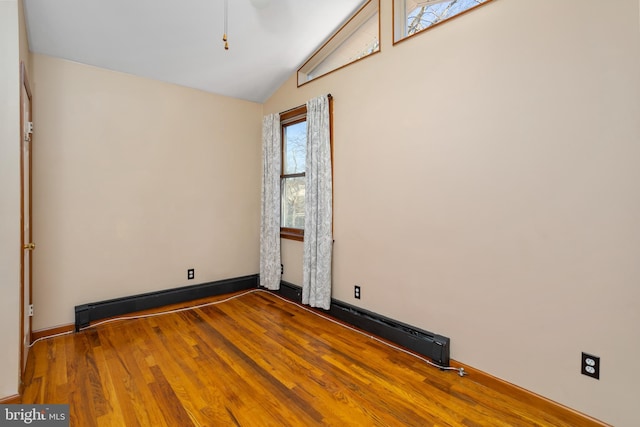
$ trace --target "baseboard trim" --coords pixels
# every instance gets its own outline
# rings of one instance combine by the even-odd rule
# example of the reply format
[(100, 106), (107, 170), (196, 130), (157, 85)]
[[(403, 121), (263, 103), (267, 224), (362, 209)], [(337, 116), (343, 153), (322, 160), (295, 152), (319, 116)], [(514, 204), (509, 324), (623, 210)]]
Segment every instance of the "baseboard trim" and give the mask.
[(72, 332), (74, 331), (74, 327), (73, 323), (68, 325), (63, 325), (61, 326), (33, 331), (31, 335), (32, 337), (32, 342), (37, 340), (51, 337), (55, 335)]
[(20, 404), (21, 402), (21, 396), (19, 395), (12, 395), (14, 396), (9, 396), (4, 398), (0, 398), (0, 404)]
[(81, 329), (87, 327), (94, 321), (141, 311), (218, 295), (226, 294), (258, 287), (258, 274), (212, 282), (136, 295), (75, 306), (75, 331), (77, 332)]
[[(448, 367), (450, 362), (450, 338), (403, 323), (332, 298), (330, 309), (321, 311), (338, 320), (399, 345), (428, 358), (441, 367)], [(281, 280), (280, 289), (273, 292), (301, 304), (302, 294), (301, 287)]]
[(518, 400), (532, 405), (564, 421), (570, 425), (589, 427), (610, 427), (612, 426), (587, 415), (542, 396), (477, 369), (452, 359), (451, 364), (452, 367), (463, 368), (467, 375), (467, 379), (512, 397)]

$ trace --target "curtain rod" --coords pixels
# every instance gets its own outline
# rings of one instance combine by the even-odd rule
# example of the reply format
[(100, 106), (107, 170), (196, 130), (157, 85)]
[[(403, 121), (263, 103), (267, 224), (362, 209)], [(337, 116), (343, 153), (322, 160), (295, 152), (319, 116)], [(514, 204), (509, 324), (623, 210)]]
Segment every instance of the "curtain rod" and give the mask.
[[(307, 104), (304, 104), (296, 107), (294, 107), (289, 109), (281, 112), (279, 113), (280, 115), (285, 114), (289, 112), (297, 109)], [(330, 93), (326, 95), (331, 101), (333, 98), (333, 97), (331, 93)]]

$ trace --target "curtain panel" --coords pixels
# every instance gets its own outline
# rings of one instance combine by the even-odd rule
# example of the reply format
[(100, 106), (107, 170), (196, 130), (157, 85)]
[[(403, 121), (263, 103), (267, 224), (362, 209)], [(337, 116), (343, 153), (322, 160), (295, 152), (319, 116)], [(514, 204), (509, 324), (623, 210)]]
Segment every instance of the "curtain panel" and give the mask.
[(329, 101), (328, 96), (323, 96), (307, 101), (307, 141), (305, 195), (305, 211), (302, 302), (311, 306), (325, 309), (329, 309), (331, 300), (332, 252), (333, 241), (332, 230), (332, 174), (329, 113)]
[(278, 290), (280, 286), (281, 274), (280, 229), (280, 212), (281, 206), (280, 195), (281, 152), (280, 121), (278, 113), (263, 117), (262, 140), (262, 157), (263, 161), (262, 170), (261, 217), (260, 252), (260, 286), (273, 290)]

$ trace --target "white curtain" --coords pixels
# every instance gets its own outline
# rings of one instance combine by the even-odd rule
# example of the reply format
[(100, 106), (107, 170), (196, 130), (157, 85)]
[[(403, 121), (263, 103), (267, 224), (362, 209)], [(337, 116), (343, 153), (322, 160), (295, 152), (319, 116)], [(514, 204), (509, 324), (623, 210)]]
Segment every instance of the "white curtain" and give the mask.
[(310, 100), (307, 104), (307, 142), (306, 165), (305, 198), (305, 212), (302, 303), (315, 307), (330, 309), (331, 293), (331, 272), (333, 239), (332, 234), (332, 175), (329, 118), (329, 101), (327, 95)]
[(280, 189), (281, 155), (280, 120), (279, 115), (273, 114), (264, 117), (262, 133), (263, 145), (262, 143), (263, 164), (261, 205), (262, 207), (260, 245), (260, 286), (276, 291), (280, 287), (281, 275), (280, 232)]

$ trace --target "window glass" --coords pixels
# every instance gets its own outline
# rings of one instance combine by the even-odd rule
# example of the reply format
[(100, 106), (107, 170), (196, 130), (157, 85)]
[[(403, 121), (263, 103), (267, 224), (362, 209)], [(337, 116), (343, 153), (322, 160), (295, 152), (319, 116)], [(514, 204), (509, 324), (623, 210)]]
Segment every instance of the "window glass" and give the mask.
[(302, 229), (304, 228), (304, 220), (305, 182), (305, 176), (301, 177), (283, 178), (282, 199), (282, 208), (281, 206), (282, 218), (281, 227), (289, 228)]
[(489, 2), (493, 0), (394, 0), (394, 14), (395, 18), (394, 27), (394, 42), (398, 41), (427, 29), (433, 26), (481, 5)]
[(283, 148), (284, 158), (283, 169), (285, 175), (300, 173), (304, 173), (305, 169), (306, 155), (307, 125), (306, 120), (301, 122), (293, 124), (283, 127)]

